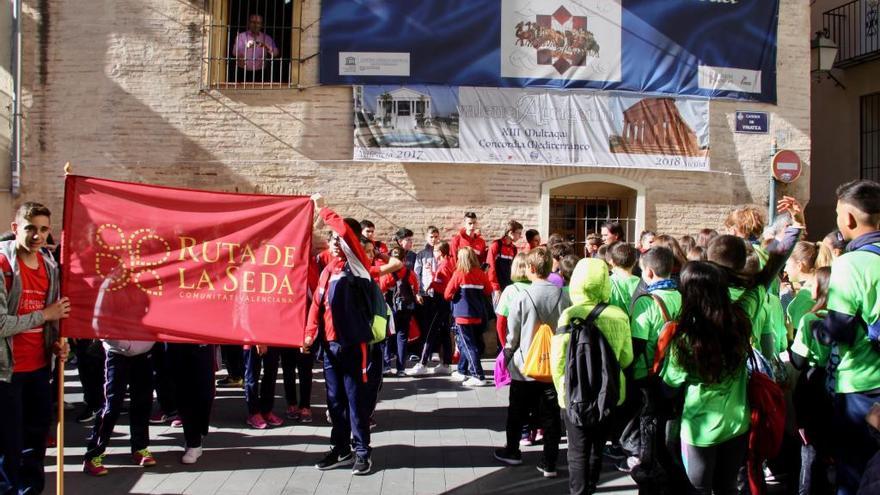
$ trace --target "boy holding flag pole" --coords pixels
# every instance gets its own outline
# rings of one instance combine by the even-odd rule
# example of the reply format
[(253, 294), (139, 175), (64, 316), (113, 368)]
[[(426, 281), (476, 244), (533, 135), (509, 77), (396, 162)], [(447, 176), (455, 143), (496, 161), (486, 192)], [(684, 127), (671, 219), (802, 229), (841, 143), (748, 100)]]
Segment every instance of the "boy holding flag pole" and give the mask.
[[(68, 351), (66, 344), (58, 338), (57, 321), (69, 315), (70, 304), (67, 298), (59, 298), (59, 278), (58, 265), (44, 248), (50, 231), (50, 211), (40, 203), (26, 202), (18, 208), (12, 226), (16, 239), (0, 243), (0, 268), (4, 279), (0, 287), (0, 393), (0, 399), (5, 405), (0, 410), (3, 427), (0, 431), (0, 489), (3, 493), (32, 490), (39, 493), (45, 485), (43, 462), (51, 419), (51, 399), (50, 370), (53, 353), (60, 358), (59, 375), (63, 376), (63, 365)], [(63, 394), (59, 398), (59, 460), (63, 454)], [(63, 378), (58, 381), (59, 389), (63, 391)]]

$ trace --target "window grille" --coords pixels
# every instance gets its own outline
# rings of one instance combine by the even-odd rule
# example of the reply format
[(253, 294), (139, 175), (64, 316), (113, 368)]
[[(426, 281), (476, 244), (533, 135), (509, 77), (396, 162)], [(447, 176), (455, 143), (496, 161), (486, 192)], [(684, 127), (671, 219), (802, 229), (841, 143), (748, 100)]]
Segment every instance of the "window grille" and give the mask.
[(880, 93), (876, 93), (860, 97), (860, 179), (880, 180)]
[(555, 196), (550, 198), (549, 227), (549, 233), (559, 233), (568, 241), (575, 243), (575, 251), (579, 256), (583, 256), (587, 236), (592, 233), (600, 234), (602, 225), (607, 222), (619, 222), (624, 230), (624, 242), (633, 242), (636, 235), (636, 221), (633, 201), (626, 198), (583, 197)]
[(202, 66), (204, 87), (211, 89), (274, 89), (296, 87), (299, 79), (300, 49), (302, 17), (302, 0), (206, 0), (205, 21), (205, 38), (206, 48)]

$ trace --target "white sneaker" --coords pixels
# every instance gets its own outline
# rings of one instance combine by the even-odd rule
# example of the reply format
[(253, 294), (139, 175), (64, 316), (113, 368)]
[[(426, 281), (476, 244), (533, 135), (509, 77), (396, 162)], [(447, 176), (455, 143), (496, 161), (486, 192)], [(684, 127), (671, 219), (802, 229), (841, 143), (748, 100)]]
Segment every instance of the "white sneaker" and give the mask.
[(441, 364), (431, 369), (432, 373), (435, 374), (442, 375), (446, 375), (450, 373), (450, 367), (444, 364)]
[(203, 452), (203, 447), (195, 447), (193, 448), (186, 448), (184, 453), (181, 459), (181, 464), (195, 464), (201, 456)]
[(485, 381), (475, 377), (471, 377), (464, 381), (463, 384), (464, 386), (473, 387), (481, 387), (485, 385), (486, 383)]
[(451, 375), (451, 378), (456, 381), (462, 381), (462, 382), (467, 380), (470, 378), (466, 375), (462, 374), (458, 371), (454, 371)]
[(410, 369), (406, 371), (407, 375), (412, 376), (422, 376), (428, 374), (429, 372), (428, 368), (424, 364), (418, 363)]

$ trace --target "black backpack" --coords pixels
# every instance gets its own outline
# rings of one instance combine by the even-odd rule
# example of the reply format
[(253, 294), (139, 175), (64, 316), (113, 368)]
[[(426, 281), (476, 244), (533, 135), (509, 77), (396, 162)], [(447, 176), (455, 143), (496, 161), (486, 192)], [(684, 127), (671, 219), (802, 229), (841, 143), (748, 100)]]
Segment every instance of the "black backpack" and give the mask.
[(578, 318), (572, 319), (567, 327), (559, 330), (572, 333), (565, 373), (568, 407), (565, 412), (569, 421), (576, 426), (585, 427), (596, 426), (605, 420), (617, 406), (620, 396), (620, 366), (616, 356), (606, 338), (596, 324), (596, 319), (607, 306), (604, 302), (595, 307), (586, 320)]
[(389, 298), (388, 302), (394, 311), (414, 310), (415, 306), (415, 295), (409, 282), (409, 271), (406, 267), (399, 271), (391, 274), (395, 281), (395, 284), (389, 292)]

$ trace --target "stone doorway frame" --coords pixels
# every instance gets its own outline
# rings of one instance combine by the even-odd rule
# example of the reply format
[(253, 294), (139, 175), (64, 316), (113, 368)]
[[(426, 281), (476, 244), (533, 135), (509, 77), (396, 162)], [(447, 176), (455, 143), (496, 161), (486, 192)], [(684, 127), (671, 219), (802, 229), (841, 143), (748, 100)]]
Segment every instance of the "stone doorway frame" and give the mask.
[(635, 191), (636, 195), (636, 215), (635, 232), (637, 236), (645, 229), (646, 209), (646, 186), (640, 182), (610, 174), (596, 173), (588, 173), (569, 176), (544, 181), (541, 185), (541, 192), (539, 218), (539, 230), (544, 240), (549, 236), (550, 199), (553, 190), (560, 187), (580, 183), (607, 183), (626, 187)]

